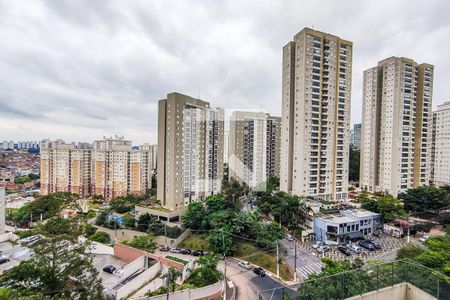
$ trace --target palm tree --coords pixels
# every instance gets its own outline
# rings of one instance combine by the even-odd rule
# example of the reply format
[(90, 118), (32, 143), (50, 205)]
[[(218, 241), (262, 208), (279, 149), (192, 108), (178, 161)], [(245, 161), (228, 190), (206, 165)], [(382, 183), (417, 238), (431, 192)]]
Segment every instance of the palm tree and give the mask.
[(169, 293), (175, 291), (176, 281), (178, 278), (182, 276), (182, 273), (178, 270), (174, 268), (169, 268), (167, 274), (164, 275), (163, 278), (166, 278), (167, 282), (167, 299), (169, 299)]
[(239, 234), (247, 232), (249, 227), (249, 219), (248, 214), (247, 214), (243, 212), (239, 212), (234, 216), (233, 220), (232, 229), (234, 233)]

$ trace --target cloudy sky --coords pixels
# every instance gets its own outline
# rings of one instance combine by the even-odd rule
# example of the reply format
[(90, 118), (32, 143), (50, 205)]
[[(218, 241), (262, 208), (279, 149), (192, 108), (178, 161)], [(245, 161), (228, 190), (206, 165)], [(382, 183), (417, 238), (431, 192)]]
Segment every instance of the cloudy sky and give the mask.
[(44, 138), (62, 138), (68, 141), (91, 141), (106, 135), (121, 134), (132, 140), (134, 144), (145, 142), (156, 142), (157, 100), (164, 98), (168, 92), (176, 91), (207, 100), (214, 106), (230, 109), (240, 108), (266, 110), (274, 114), (281, 114), (281, 49), (302, 27), (311, 27), (331, 33), (354, 42), (352, 103), (352, 123), (361, 122), (361, 82), (363, 70), (390, 56), (404, 56), (435, 65), (433, 106), (450, 99), (450, 1), (379, 1), (298, 1), (218, 1), (105, 1), (101, 0), (71, 1), (32, 1), (0, 0), (0, 140), (38, 140)]

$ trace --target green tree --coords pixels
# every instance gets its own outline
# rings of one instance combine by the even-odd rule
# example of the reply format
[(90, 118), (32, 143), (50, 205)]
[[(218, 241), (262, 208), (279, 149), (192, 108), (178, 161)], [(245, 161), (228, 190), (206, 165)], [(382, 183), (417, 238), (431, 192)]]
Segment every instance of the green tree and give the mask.
[(190, 275), (188, 281), (185, 283), (191, 284), (197, 288), (207, 286), (215, 283), (222, 279), (222, 274), (217, 268), (219, 259), (216, 255), (211, 254), (206, 256), (200, 257), (197, 261), (199, 267), (194, 270)]
[(50, 219), (45, 223), (36, 228), (40, 235), (39, 241), (30, 246), (34, 253), (29, 260), (24, 261), (0, 278), (0, 286), (10, 289), (20, 298), (33, 299), (37, 297), (49, 299), (102, 299), (103, 288), (96, 269), (92, 263), (92, 257), (86, 253), (87, 244), (78, 244), (78, 237), (82, 232), (82, 226), (77, 221), (55, 217)]
[(107, 223), (107, 219), (108, 213), (106, 211), (102, 211), (97, 217), (95, 223), (98, 226), (103, 226)]
[(101, 243), (105, 243), (105, 244), (111, 241), (111, 238), (109, 234), (105, 232), (99, 231), (98, 231), (89, 237), (90, 240), (95, 241)]
[(404, 258), (413, 259), (425, 251), (425, 249), (422, 245), (415, 243), (409, 243), (404, 245), (398, 250), (397, 255), (397, 259), (406, 259)]
[(84, 226), (84, 230), (83, 231), (85, 236), (88, 237), (92, 236), (97, 230), (98, 229), (94, 226), (88, 223), (87, 222)]
[(167, 293), (167, 298), (169, 297), (169, 293), (175, 291), (176, 284), (176, 280), (183, 275), (182, 274), (179, 270), (178, 270), (174, 268), (169, 268), (168, 271), (163, 277), (166, 279), (168, 288)]
[(389, 222), (393, 221), (398, 217), (405, 217), (406, 213), (403, 208), (403, 203), (398, 199), (390, 195), (385, 195), (387, 196), (382, 196), (378, 197), (376, 201), (374, 200), (369, 200), (362, 203), (362, 208), (369, 210), (373, 212), (381, 213), (383, 216), (385, 222)]
[(237, 179), (231, 177), (229, 180), (223, 180), (222, 185), (222, 193), (224, 197), (225, 202), (230, 209), (237, 211), (241, 208), (242, 205), (240, 199), (243, 196), (248, 194), (250, 190), (248, 186), (244, 183), (240, 183)]
[(414, 211), (437, 210), (446, 207), (450, 206), (450, 193), (446, 189), (433, 186), (421, 186), (413, 189), (409, 189), (405, 192), (400, 194), (399, 198), (403, 201), (405, 210), (410, 211)]
[(139, 249), (144, 251), (151, 252), (151, 253), (155, 251), (156, 247), (157, 247), (155, 239), (153, 235), (149, 233), (145, 234), (147, 235), (141, 236), (135, 236), (132, 240), (128, 241), (124, 241), (123, 243), (131, 247)]
[(186, 211), (181, 217), (181, 219), (186, 227), (193, 229), (207, 229), (208, 225), (208, 222), (206, 218), (206, 210), (203, 204), (199, 202), (194, 202), (190, 204), (189, 205)]
[(233, 245), (233, 243), (230, 230), (227, 228), (224, 228), (220, 229), (215, 229), (209, 233), (208, 237), (208, 241), (210, 245), (210, 249), (215, 253), (224, 254), (222, 255), (227, 255), (231, 254)]

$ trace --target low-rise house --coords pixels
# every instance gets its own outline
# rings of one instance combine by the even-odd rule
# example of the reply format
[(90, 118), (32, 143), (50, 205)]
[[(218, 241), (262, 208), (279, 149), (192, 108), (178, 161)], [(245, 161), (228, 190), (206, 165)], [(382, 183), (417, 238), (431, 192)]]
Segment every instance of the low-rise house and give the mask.
[(381, 214), (372, 212), (362, 209), (351, 209), (347, 210), (341, 210), (339, 214), (321, 215), (314, 217), (314, 232), (316, 240), (327, 242), (328, 241), (340, 243), (364, 237), (370, 236), (374, 233), (382, 228), (382, 218)]

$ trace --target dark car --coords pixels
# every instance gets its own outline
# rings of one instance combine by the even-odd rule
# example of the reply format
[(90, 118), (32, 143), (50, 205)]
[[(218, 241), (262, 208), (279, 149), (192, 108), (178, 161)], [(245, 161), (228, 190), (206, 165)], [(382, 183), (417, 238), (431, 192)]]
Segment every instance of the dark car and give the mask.
[(190, 254), (193, 256), (203, 256), (204, 254), (204, 252), (200, 250), (195, 250), (197, 251), (194, 251)]
[(104, 267), (103, 270), (105, 272), (110, 273), (108, 274), (113, 274), (116, 269), (115, 267), (111, 265), (108, 265)]
[(171, 249), (170, 248), (166, 246), (162, 246), (162, 248), (161, 246), (159, 250), (162, 252), (167, 252)]
[(368, 242), (363, 240), (358, 243), (358, 245), (370, 251), (375, 251), (375, 249), (374, 245)]
[(346, 256), (351, 256), (352, 252), (347, 247), (340, 245), (342, 246), (338, 246), (337, 249)]
[(381, 246), (379, 242), (372, 240), (368, 240), (366, 241), (370, 243), (377, 249), (381, 249)]
[(0, 257), (0, 264), (5, 264), (3, 263), (9, 262), (9, 258), (5, 257)]
[(190, 255), (192, 251), (188, 249), (181, 249), (180, 252), (182, 254)]
[(254, 273), (255, 273), (260, 277), (264, 277), (266, 274), (263, 268), (258, 267), (253, 269)]

